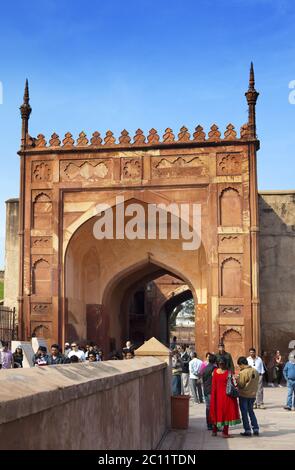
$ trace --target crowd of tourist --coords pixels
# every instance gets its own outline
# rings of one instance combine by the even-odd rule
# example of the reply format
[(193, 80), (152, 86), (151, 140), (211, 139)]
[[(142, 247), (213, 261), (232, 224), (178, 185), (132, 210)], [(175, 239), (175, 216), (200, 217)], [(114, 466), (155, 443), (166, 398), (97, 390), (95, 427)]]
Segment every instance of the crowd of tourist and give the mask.
[[(66, 342), (63, 351), (58, 344), (52, 344), (49, 351), (48, 351), (46, 346), (40, 345), (38, 349), (31, 359), (33, 366), (56, 365), (60, 364), (77, 363), (86, 361), (93, 362), (104, 361), (104, 354), (102, 349), (97, 346), (94, 342), (90, 342), (84, 345), (81, 345), (77, 342)], [(24, 357), (22, 345), (17, 346), (13, 354), (9, 349), (7, 341), (0, 341), (0, 369), (22, 368)], [(130, 341), (127, 341), (125, 347), (120, 351), (114, 351), (109, 355), (108, 360), (132, 359), (134, 356), (134, 348)]]
[(178, 345), (176, 336), (170, 345), (172, 353), (172, 392), (174, 396), (181, 395), (190, 395), (193, 402), (197, 404), (206, 403), (206, 421), (208, 430), (212, 430), (212, 435), (216, 436), (218, 431), (222, 429), (222, 434), (225, 438), (230, 437), (229, 427), (242, 422), (245, 431), (240, 434), (244, 436), (259, 435), (259, 426), (254, 412), (255, 408), (265, 409), (263, 387), (265, 385), (281, 387), (281, 383), (284, 377), (288, 390), (287, 403), (284, 409), (289, 410), (295, 409), (295, 361), (294, 354), (290, 353), (288, 361), (284, 364), (280, 351), (276, 351), (271, 361), (267, 363), (265, 354), (260, 358), (256, 353), (255, 348), (250, 348), (248, 357), (241, 356), (237, 359), (238, 371), (235, 370), (234, 364), (231, 354), (224, 349), (224, 343), (220, 342), (216, 353), (207, 352), (205, 362), (198, 358), (196, 352), (190, 347), (186, 345)]
[[(280, 351), (276, 351), (271, 361), (267, 361), (264, 352), (261, 358), (256, 354), (255, 348), (250, 348), (248, 357), (241, 356), (236, 360), (240, 371), (235, 371), (233, 359), (230, 353), (225, 350), (223, 342), (219, 343), (217, 353), (207, 352), (204, 362), (199, 358), (193, 347), (185, 345), (178, 345), (175, 336), (170, 346), (172, 353), (172, 392), (173, 396), (182, 395), (190, 395), (193, 402), (197, 404), (205, 403), (207, 428), (212, 431), (214, 437), (221, 428), (223, 437), (229, 437), (229, 427), (242, 422), (244, 427), (243, 436), (259, 435), (259, 426), (253, 409), (257, 408), (264, 409), (264, 399), (263, 386), (267, 385), (281, 387), (284, 379), (288, 388), (287, 402), (284, 408), (289, 411), (295, 408), (295, 360), (293, 352), (289, 355), (289, 359), (284, 364)], [(52, 344), (48, 352), (46, 347), (41, 345), (31, 359), (34, 367), (84, 362), (99, 362), (104, 360), (104, 354), (102, 349), (92, 342), (82, 345), (75, 341), (65, 343), (63, 350), (56, 344)], [(13, 353), (9, 348), (8, 342), (0, 341), (0, 369), (7, 369), (23, 367), (24, 356), (22, 346), (18, 346)], [(112, 352), (107, 360), (133, 359), (135, 348), (128, 340), (120, 352)]]

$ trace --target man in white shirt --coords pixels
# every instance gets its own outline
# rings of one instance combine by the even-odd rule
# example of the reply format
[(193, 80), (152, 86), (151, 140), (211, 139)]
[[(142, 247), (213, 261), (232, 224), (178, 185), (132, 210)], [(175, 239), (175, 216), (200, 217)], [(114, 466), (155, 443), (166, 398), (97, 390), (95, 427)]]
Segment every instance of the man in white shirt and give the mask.
[(189, 371), (190, 385), (193, 397), (195, 403), (203, 403), (203, 399), (202, 382), (200, 376), (200, 372), (202, 364), (201, 360), (197, 358), (197, 354), (198, 353), (195, 352), (191, 353), (192, 360), (189, 363)]
[(73, 355), (76, 355), (78, 357), (80, 362), (84, 362), (86, 360), (84, 351), (79, 349), (78, 344), (75, 342), (71, 344), (71, 346), (72, 350), (69, 352), (68, 356), (69, 360)]
[(255, 348), (250, 348), (249, 351), (250, 355), (247, 359), (248, 365), (256, 369), (256, 370), (259, 374), (259, 380), (257, 393), (256, 397), (256, 401), (254, 405), (254, 408), (266, 409), (265, 408), (263, 401), (263, 376), (265, 372), (265, 371), (262, 359), (258, 356), (256, 356), (256, 352)]

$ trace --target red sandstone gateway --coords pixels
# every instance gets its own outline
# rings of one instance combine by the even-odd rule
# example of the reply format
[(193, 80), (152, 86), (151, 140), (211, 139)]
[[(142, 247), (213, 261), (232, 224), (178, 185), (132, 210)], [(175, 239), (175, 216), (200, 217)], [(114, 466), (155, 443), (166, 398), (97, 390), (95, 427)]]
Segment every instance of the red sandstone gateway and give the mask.
[[(169, 315), (163, 313), (163, 303), (172, 299), (173, 291), (162, 297), (162, 303), (157, 301), (158, 308), (146, 310), (137, 316), (130, 306), (136, 297), (135, 310), (153, 300), (152, 292), (140, 301), (140, 286), (165, 276), (184, 287), (176, 296), (188, 291), (195, 302), (195, 336), (199, 354), (215, 349), (219, 339), (223, 338), (226, 348), (236, 357), (244, 353), (252, 346), (259, 348), (259, 323), (257, 234), (258, 228), (256, 154), (259, 144), (256, 135), (255, 106), (258, 95), (254, 86), (254, 72), (251, 64), (249, 88), (246, 94), (250, 117), (238, 136), (233, 124), (228, 125), (223, 137), (216, 125), (212, 125), (208, 137), (199, 125), (192, 134), (183, 126), (177, 136), (167, 127), (162, 139), (155, 129), (151, 129), (147, 137), (139, 128), (132, 140), (125, 129), (117, 141), (110, 130), (103, 139), (97, 131), (89, 139), (82, 131), (76, 141), (69, 132), (62, 139), (54, 132), (48, 142), (41, 133), (35, 139), (29, 135), (28, 124), (31, 111), (27, 82), (21, 113), (22, 118), (21, 165), (20, 224), (21, 241), (19, 289), (19, 324), (20, 338), (25, 340), (34, 334), (62, 344), (67, 340), (87, 339), (95, 341), (106, 352), (118, 348), (129, 338), (139, 343), (153, 335), (164, 342)], [(193, 251), (182, 250), (182, 239), (109, 239), (97, 240), (93, 235), (93, 227), (97, 219), (95, 209), (99, 203), (113, 207), (117, 196), (124, 196), (125, 210), (134, 201), (145, 208), (150, 204), (188, 203), (200, 205), (202, 222), (201, 243), (198, 249)]]

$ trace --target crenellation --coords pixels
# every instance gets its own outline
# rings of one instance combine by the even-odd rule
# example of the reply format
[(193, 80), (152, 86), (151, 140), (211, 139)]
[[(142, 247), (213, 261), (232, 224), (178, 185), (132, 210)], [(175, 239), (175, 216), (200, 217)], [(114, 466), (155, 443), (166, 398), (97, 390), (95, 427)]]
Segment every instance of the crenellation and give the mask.
[(212, 125), (207, 136), (201, 124), (196, 126), (192, 136), (186, 126), (182, 126), (176, 138), (171, 128), (166, 128), (161, 140), (157, 130), (152, 127), (146, 137), (142, 129), (137, 129), (132, 141), (128, 131), (123, 129), (117, 141), (112, 131), (108, 130), (103, 140), (101, 134), (97, 131), (93, 132), (92, 136), (89, 140), (85, 132), (81, 131), (75, 142), (71, 133), (67, 132), (61, 144), (58, 134), (54, 133), (52, 134), (48, 144), (44, 135), (39, 133), (36, 138), (28, 136), (25, 150), (30, 151), (34, 150), (42, 151), (60, 147), (60, 151), (67, 149), (105, 147), (103, 148), (114, 147), (147, 146), (153, 147), (156, 145), (162, 146), (171, 144), (172, 145), (195, 144), (202, 142), (208, 145), (222, 143), (226, 144), (230, 142), (233, 145), (251, 139), (247, 123), (241, 126), (239, 138), (234, 126), (231, 123), (227, 125), (223, 138), (216, 123)]

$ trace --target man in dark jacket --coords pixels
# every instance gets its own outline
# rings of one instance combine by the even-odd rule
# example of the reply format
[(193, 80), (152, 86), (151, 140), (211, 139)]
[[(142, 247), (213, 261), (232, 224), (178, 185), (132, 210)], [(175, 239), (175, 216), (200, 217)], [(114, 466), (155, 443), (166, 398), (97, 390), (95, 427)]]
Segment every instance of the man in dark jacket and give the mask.
[(207, 426), (208, 430), (212, 430), (212, 425), (209, 421), (209, 417), (210, 401), (211, 397), (212, 381), (212, 376), (213, 372), (216, 367), (216, 356), (212, 354), (209, 354), (208, 359), (209, 362), (207, 366), (202, 370), (201, 375), (203, 382), (203, 388), (206, 406), (206, 416)]
[(190, 356), (187, 350), (187, 346), (185, 345), (183, 346), (182, 347), (181, 354), (180, 358), (182, 370), (181, 379), (181, 393), (185, 395), (189, 395), (190, 394), (189, 385), (189, 366)]
[(51, 347), (51, 354), (48, 355), (47, 365), (52, 365), (63, 364), (66, 362), (67, 362), (65, 357), (62, 353), (61, 355), (60, 349), (58, 344), (53, 344)]
[(218, 352), (216, 355), (216, 362), (218, 363), (220, 358), (222, 357), (225, 358), (226, 362), (226, 369), (231, 371), (233, 374), (235, 371), (233, 360), (231, 354), (225, 351), (223, 341), (221, 340), (218, 345)]

